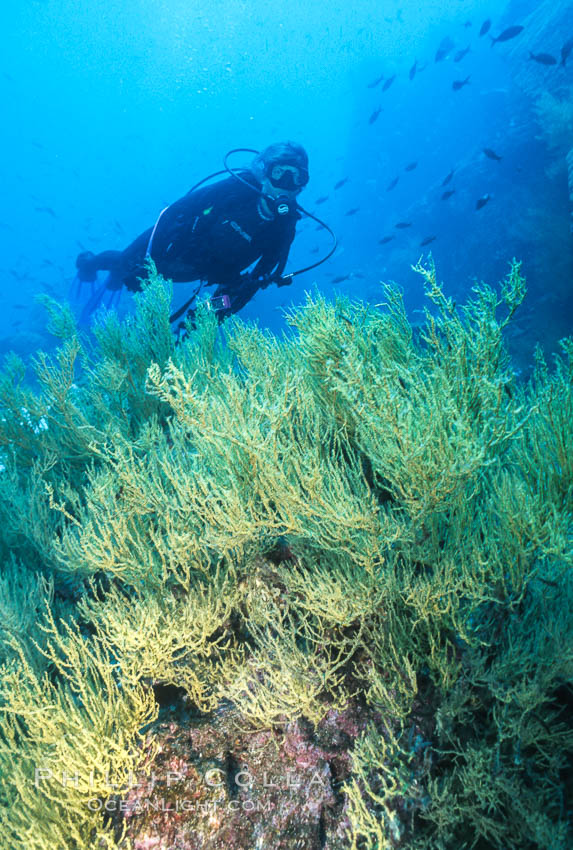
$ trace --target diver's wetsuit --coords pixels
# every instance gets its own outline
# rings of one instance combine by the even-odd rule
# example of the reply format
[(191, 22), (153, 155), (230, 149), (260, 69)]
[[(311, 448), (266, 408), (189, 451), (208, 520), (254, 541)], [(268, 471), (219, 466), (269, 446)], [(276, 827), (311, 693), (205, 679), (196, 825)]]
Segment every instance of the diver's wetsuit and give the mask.
[[(230, 177), (215, 184), (192, 191), (168, 207), (161, 216), (153, 238), (150, 255), (162, 275), (176, 282), (199, 280), (218, 285), (213, 296), (229, 295), (231, 307), (224, 313), (235, 313), (245, 305), (259, 288), (268, 285), (267, 275), (280, 276), (285, 266), (300, 214), (294, 210), (267, 220), (259, 209), (260, 194), (234, 178)], [(110, 271), (107, 289), (118, 289), (125, 286), (134, 292), (142, 287), (139, 278), (146, 277), (146, 254), (153, 227), (139, 235), (124, 251), (105, 251), (97, 255), (85, 254), (79, 256), (77, 262), (79, 280), (94, 280), (98, 270)], [(260, 191), (261, 186), (250, 172), (240, 172), (242, 178)], [(257, 263), (250, 274), (240, 276), (252, 263)]]

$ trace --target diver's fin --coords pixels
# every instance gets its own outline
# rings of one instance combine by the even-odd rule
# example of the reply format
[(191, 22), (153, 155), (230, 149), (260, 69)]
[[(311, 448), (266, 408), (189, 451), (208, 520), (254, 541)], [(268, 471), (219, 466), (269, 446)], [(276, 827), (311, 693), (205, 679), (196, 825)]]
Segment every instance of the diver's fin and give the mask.
[(97, 275), (98, 269), (95, 255), (90, 251), (83, 251), (77, 256), (76, 260), (77, 276), (80, 281), (94, 283), (97, 279)]

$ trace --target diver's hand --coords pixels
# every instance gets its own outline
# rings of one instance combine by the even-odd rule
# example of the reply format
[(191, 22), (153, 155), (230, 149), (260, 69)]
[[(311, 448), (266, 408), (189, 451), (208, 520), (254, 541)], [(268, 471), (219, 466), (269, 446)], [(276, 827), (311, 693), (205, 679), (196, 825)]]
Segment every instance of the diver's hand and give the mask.
[(266, 274), (255, 277), (250, 277), (250, 279), (257, 283), (258, 288), (263, 289), (267, 288), (271, 283), (276, 283), (278, 287), (288, 285), (292, 282), (292, 275), (283, 276), (275, 274)]
[(271, 283), (275, 283), (279, 287), (290, 285), (294, 276), (290, 275), (283, 276), (278, 274), (271, 275), (265, 276), (265, 282), (263, 285), (263, 289)]
[(288, 275), (284, 276), (280, 275), (274, 278), (274, 282), (275, 281), (278, 287), (289, 285), (291, 284), (293, 279), (293, 275)]

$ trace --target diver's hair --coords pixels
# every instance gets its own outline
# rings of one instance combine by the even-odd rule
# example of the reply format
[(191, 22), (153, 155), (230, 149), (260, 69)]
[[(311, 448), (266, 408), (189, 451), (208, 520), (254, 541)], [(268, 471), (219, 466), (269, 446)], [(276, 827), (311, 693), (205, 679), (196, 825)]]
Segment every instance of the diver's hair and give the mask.
[(308, 173), (308, 156), (305, 150), (300, 144), (290, 141), (271, 144), (260, 152), (254, 159), (251, 164), (250, 169), (261, 183), (268, 173), (270, 166), (278, 163), (285, 164), (294, 165)]

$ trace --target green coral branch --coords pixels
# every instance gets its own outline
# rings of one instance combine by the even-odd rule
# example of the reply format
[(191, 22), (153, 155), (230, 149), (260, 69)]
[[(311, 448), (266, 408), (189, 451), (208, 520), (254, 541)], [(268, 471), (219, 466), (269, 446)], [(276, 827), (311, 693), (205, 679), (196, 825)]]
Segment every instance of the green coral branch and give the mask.
[[(564, 802), (573, 738), (567, 697), (573, 684), (571, 604), (573, 485), (573, 341), (566, 339), (552, 369), (539, 354), (533, 380), (518, 385), (504, 346), (504, 332), (526, 294), (520, 264), (514, 261), (499, 292), (480, 283), (461, 307), (446, 296), (433, 267), (418, 265), (430, 303), (422, 329), (410, 326), (398, 289), (384, 286), (379, 307), (313, 296), (287, 316), (293, 332), (283, 340), (233, 319), (221, 331), (212, 313), (201, 307), (186, 339), (176, 344), (169, 327), (170, 289), (153, 270), (131, 317), (101, 316), (91, 342), (78, 333), (69, 313), (48, 301), (52, 331), (64, 341), (57, 355), (36, 357), (37, 390), (26, 387), (24, 364), (11, 357), (0, 379), (0, 517), (3, 672), (0, 699), (0, 826), (15, 848), (114, 846), (111, 829), (84, 805), (91, 789), (81, 782), (35, 789), (29, 779), (37, 762), (71, 774), (107, 770), (119, 786), (147, 760), (144, 732), (157, 714), (152, 685), (175, 684), (204, 715), (229, 703), (251, 729), (277, 729), (300, 717), (318, 731), (329, 711), (359, 708), (370, 721), (356, 743), (344, 795), (351, 847), (448, 849), (466, 846), (564, 848), (571, 836)], [(111, 792), (100, 782), (97, 796)]]

